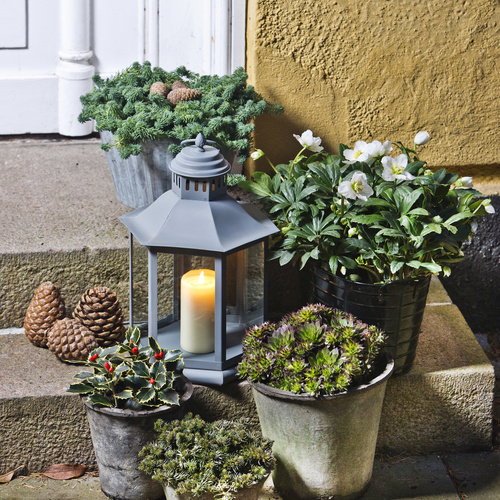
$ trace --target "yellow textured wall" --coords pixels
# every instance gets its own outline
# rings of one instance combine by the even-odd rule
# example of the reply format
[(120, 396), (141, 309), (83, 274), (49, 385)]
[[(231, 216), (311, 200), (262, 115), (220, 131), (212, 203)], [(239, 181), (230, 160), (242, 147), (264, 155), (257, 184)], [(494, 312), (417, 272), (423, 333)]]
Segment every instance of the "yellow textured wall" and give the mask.
[[(308, 128), (321, 137), (326, 148), (335, 152), (340, 141), (352, 146), (356, 140), (387, 139), (411, 144), (416, 131), (427, 130), (432, 137), (421, 156), (433, 167), (443, 167), (499, 180), (500, 162), (500, 0), (301, 0), (248, 0), (247, 49), (247, 68), (251, 82), (261, 94), (285, 107), (285, 114), (258, 118), (254, 144), (278, 162), (289, 160), (298, 150), (293, 133), (299, 134)], [(262, 160), (257, 165), (258, 170), (265, 168)]]

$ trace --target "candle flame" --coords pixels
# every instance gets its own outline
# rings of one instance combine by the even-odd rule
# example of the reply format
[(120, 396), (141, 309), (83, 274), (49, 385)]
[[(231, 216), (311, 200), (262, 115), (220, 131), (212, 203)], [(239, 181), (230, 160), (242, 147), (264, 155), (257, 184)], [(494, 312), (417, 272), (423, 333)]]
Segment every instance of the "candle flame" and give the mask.
[(201, 271), (200, 275), (199, 276), (198, 283), (199, 285), (203, 285), (204, 283), (204, 271)]

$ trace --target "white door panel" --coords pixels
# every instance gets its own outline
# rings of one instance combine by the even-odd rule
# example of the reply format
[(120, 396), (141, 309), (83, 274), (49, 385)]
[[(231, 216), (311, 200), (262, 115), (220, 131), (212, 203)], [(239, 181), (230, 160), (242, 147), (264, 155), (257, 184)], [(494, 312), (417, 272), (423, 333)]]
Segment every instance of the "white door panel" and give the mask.
[(198, 73), (225, 74), (244, 64), (246, 0), (0, 0), (0, 135), (32, 133), (60, 133), (71, 136), (86, 135), (92, 131), (90, 124), (80, 125), (77, 121), (80, 95), (91, 89), (94, 71), (106, 77), (124, 69), (135, 61), (143, 62), (148, 60), (170, 70), (182, 65)]

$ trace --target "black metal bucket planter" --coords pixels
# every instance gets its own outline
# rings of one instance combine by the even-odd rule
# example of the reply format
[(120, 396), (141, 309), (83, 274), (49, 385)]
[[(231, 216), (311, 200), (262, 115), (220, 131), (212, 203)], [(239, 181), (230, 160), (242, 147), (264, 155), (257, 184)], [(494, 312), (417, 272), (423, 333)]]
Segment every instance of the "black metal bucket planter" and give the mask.
[(425, 278), (396, 281), (385, 284), (370, 284), (351, 281), (335, 275), (315, 265), (312, 271), (313, 277), (313, 289), (314, 299), (322, 304), (348, 312), (359, 318), (363, 322), (375, 325), (384, 331), (388, 337), (385, 350), (391, 355), (395, 362), (394, 375), (401, 375), (410, 371), (415, 358), (419, 335), (427, 298), (431, 276)]
[(141, 461), (139, 451), (149, 442), (155, 440), (154, 422), (160, 418), (164, 420), (175, 420), (183, 417), (185, 410), (185, 404), (190, 398), (193, 392), (193, 385), (186, 378), (184, 392), (180, 399), (180, 406), (170, 406), (166, 405), (149, 410), (128, 410), (111, 407), (99, 407), (84, 399), (95, 453), (99, 470), (99, 476), (102, 491), (108, 496), (116, 500), (158, 500), (164, 498), (163, 486), (138, 468)]
[(391, 375), (394, 365), (393, 360), (382, 359), (378, 375), (365, 385), (349, 388), (346, 392), (327, 396), (317, 397), (280, 390), (261, 383), (251, 383), (263, 435), (274, 441), (273, 453), (276, 458), (276, 466), (272, 473), (274, 486), (284, 499), (307, 500), (326, 498), (353, 500), (361, 497), (368, 487), (371, 480), (380, 420), (387, 382)]

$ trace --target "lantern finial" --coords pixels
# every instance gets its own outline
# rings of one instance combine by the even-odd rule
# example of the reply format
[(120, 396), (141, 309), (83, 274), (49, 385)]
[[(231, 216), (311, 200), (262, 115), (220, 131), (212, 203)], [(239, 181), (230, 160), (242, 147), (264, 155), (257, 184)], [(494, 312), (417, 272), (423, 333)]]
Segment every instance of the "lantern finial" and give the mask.
[(203, 134), (200, 131), (197, 136), (195, 140), (195, 145), (198, 149), (199, 152), (205, 152), (204, 147), (206, 144), (206, 140)]

